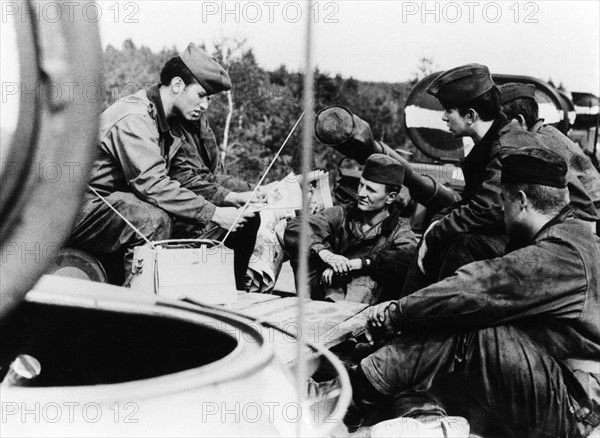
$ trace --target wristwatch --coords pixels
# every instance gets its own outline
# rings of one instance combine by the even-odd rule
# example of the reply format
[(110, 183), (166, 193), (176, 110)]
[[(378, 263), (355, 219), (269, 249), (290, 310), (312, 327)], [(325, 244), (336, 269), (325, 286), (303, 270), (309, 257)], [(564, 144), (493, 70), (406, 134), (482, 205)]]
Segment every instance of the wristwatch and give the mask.
[(369, 270), (372, 264), (372, 260), (370, 257), (366, 256), (362, 257), (361, 256), (362, 265), (362, 269), (365, 270)]

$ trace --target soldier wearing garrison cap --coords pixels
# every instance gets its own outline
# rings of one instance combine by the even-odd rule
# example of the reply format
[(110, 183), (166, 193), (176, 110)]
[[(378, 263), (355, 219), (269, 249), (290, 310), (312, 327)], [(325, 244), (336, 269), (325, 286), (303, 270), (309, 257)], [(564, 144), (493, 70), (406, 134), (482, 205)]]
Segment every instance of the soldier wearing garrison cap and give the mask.
[(455, 137), (469, 137), (474, 145), (461, 164), (465, 182), (461, 201), (437, 214), (423, 236), (403, 289), (403, 295), (408, 294), (425, 286), (453, 274), (458, 268), (468, 263), (501, 255), (508, 240), (502, 216), (500, 193), (500, 171), (499, 158), (509, 150), (528, 146), (534, 135), (522, 129), (517, 122), (510, 122), (501, 111), (500, 93), (493, 81), (489, 70), (486, 66), (478, 64), (467, 64), (446, 71), (434, 78), (427, 88), (427, 92), (437, 98), (444, 109), (442, 119)]
[[(543, 148), (521, 148), (501, 158), (501, 207), (511, 242), (503, 256), (466, 264), (452, 276), (395, 301), (381, 303), (367, 310), (367, 328), (378, 335), (381, 347), (349, 370), (354, 402), (345, 419), (348, 424), (358, 424), (364, 408), (379, 403), (385, 406), (395, 402), (397, 418), (373, 427), (373, 437), (381, 430), (388, 436), (469, 436), (469, 428), (464, 419), (445, 416), (464, 411), (465, 403), (474, 408), (470, 412), (477, 420), (470, 432), (479, 436), (490, 430), (501, 431), (502, 436), (527, 437), (585, 437), (600, 424), (600, 363), (600, 239), (581, 221), (574, 217), (567, 188), (567, 165), (560, 155)], [(445, 397), (442, 388), (467, 388)], [(490, 412), (495, 420), (486, 425)]]
[[(219, 151), (215, 137), (204, 114), (211, 95), (231, 89), (231, 82), (227, 70), (194, 43), (190, 43), (184, 52), (166, 62), (160, 74), (160, 83), (123, 98), (108, 108), (101, 116), (98, 156), (91, 171), (90, 185), (139, 230), (149, 240), (190, 237), (204, 237), (219, 238), (234, 222), (239, 209), (251, 196), (251, 184), (226, 177), (219, 159)], [(90, 191), (87, 195), (72, 232), (70, 244), (98, 254), (124, 254), (125, 276), (130, 274), (134, 246), (144, 245), (144, 240)], [(231, 239), (224, 243), (235, 248), (236, 283), (239, 289), (243, 288), (246, 267), (253, 248), (259, 220), (251, 211), (243, 214)], [(216, 235), (204, 236), (205, 230), (218, 230)]]
[(542, 143), (547, 148), (561, 155), (568, 165), (568, 185), (571, 201), (577, 217), (587, 222), (594, 232), (600, 224), (600, 175), (587, 155), (583, 152), (581, 148), (553, 126), (544, 124), (544, 119), (539, 118), (539, 108), (535, 96), (536, 87), (532, 84), (516, 83), (507, 83), (499, 87), (502, 94), (502, 109), (508, 118), (519, 122), (523, 128), (533, 133)]
[[(309, 240), (310, 254), (308, 280), (312, 299), (345, 300), (372, 304), (399, 295), (398, 285), (402, 283), (417, 239), (406, 220), (400, 216), (396, 198), (402, 186), (404, 175), (403, 165), (392, 158), (381, 154), (372, 154), (366, 162), (361, 176), (357, 202), (346, 207), (336, 206), (310, 216), (308, 221), (310, 229)], [(297, 218), (289, 222), (284, 237), (284, 248), (290, 257), (292, 266), (296, 275), (299, 261), (298, 246), (301, 221)]]

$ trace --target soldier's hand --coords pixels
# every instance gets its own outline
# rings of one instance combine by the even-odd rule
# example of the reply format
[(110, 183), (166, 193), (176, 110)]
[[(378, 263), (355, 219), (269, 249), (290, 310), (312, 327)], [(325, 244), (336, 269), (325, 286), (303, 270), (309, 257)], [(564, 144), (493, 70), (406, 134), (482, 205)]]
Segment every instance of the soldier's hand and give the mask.
[(328, 250), (323, 250), (319, 252), (319, 257), (327, 264), (333, 269), (334, 273), (341, 275), (345, 275), (352, 270), (352, 265), (349, 259), (341, 255), (335, 254)]
[(431, 230), (439, 221), (433, 221), (429, 226), (423, 235), (421, 245), (418, 252), (417, 261), (418, 266), (422, 273), (426, 275), (426, 271), (423, 262), (427, 252), (426, 237)]
[(280, 183), (277, 181), (275, 181), (268, 184), (264, 185), (261, 186), (257, 192), (257, 196), (256, 197), (259, 203), (260, 202), (266, 202), (266, 199), (267, 195)]
[[(232, 229), (232, 231), (235, 231), (242, 227), (247, 221), (250, 218), (256, 214), (256, 212), (251, 210), (247, 210), (240, 214), (241, 208), (227, 207), (217, 207), (213, 216), (212, 221), (224, 229), (229, 230), (235, 222), (235, 225)], [(239, 214), (240, 216), (236, 223), (235, 221)]]
[(389, 338), (397, 332), (397, 328), (393, 326), (389, 312), (397, 308), (397, 301), (387, 301), (371, 307), (368, 309), (367, 320), (367, 328), (372, 338)]
[(231, 192), (223, 199), (223, 204), (227, 206), (240, 207), (244, 205), (252, 198), (252, 202), (258, 203), (259, 202), (265, 202), (259, 199), (258, 191), (253, 197), (253, 191), (248, 191), (246, 192)]
[(332, 268), (327, 268), (323, 273), (321, 279), (321, 284), (328, 287), (332, 285), (333, 281), (333, 277), (334, 273)]

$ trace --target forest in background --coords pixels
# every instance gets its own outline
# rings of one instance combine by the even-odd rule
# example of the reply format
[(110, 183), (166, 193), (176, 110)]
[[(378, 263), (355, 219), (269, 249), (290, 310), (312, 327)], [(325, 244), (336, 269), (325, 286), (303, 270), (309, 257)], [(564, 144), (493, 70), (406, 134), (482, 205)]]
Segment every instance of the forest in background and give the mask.
[[(228, 145), (225, 163), (228, 173), (241, 179), (253, 182), (258, 180), (261, 174), (268, 165), (302, 112), (303, 73), (289, 71), (284, 65), (273, 71), (267, 71), (259, 65), (251, 48), (246, 47), (243, 41), (234, 44), (216, 45), (211, 53), (229, 72), (232, 82), (233, 111), (229, 131)], [(346, 106), (370, 124), (375, 138), (395, 148), (412, 149), (403, 125), (403, 108), (411, 88), (420, 78), (431, 72), (431, 61), (424, 58), (419, 66), (413, 81), (401, 83), (377, 83), (360, 81), (315, 70), (315, 110), (334, 104)], [(160, 71), (167, 60), (179, 53), (176, 47), (155, 53), (145, 46), (138, 47), (130, 40), (126, 40), (120, 49), (108, 45), (104, 52), (105, 108), (120, 98), (157, 83)], [(281, 179), (291, 170), (299, 171), (301, 164), (301, 130), (299, 125), (267, 177), (267, 181)], [(221, 146), (227, 113), (227, 100), (225, 92), (213, 97), (206, 114)], [(342, 156), (314, 139), (315, 154), (313, 168), (333, 170)]]

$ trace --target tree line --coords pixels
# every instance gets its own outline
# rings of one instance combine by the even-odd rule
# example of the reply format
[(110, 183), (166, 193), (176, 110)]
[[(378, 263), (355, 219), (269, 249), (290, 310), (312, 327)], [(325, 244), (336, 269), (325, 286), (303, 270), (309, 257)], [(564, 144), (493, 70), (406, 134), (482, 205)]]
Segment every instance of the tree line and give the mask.
[[(228, 133), (228, 144), (225, 161), (228, 172), (244, 180), (256, 181), (273, 158), (302, 112), (303, 73), (290, 71), (283, 65), (271, 72), (260, 67), (253, 52), (243, 41), (232, 44), (217, 44), (210, 54), (228, 70), (232, 81), (233, 112)], [(370, 124), (375, 138), (393, 147), (412, 149), (403, 125), (403, 110), (406, 99), (417, 78), (411, 82), (397, 83), (381, 83), (365, 82), (326, 73), (316, 69), (314, 77), (314, 88), (317, 110), (333, 104), (346, 106)], [(130, 40), (126, 40), (119, 49), (109, 45), (104, 52), (105, 108), (120, 98), (157, 83), (160, 71), (165, 62), (179, 53), (175, 47), (165, 48), (157, 53), (144, 46), (138, 47)], [(282, 178), (291, 170), (299, 171), (301, 164), (301, 129), (297, 128), (267, 178), (268, 181)], [(207, 115), (218, 142), (222, 144), (228, 105), (225, 93), (212, 97)], [(328, 170), (335, 170), (341, 155), (313, 139), (315, 151), (313, 167)]]

